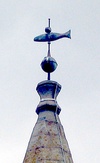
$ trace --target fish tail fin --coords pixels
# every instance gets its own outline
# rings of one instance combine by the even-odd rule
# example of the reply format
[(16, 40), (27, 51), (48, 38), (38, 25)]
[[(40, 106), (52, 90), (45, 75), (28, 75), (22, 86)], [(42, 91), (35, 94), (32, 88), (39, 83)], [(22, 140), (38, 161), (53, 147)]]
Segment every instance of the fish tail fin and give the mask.
[(71, 30), (70, 30), (65, 33), (65, 37), (72, 39), (71, 38)]

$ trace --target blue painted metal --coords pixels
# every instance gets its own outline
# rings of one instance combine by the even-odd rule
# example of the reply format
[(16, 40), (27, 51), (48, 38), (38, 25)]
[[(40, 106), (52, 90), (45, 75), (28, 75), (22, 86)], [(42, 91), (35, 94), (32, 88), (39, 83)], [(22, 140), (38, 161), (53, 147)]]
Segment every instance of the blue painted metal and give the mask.
[(56, 40), (66, 37), (64, 38), (70, 38), (71, 40), (71, 30), (70, 30), (67, 32), (62, 34), (58, 33), (53, 33), (53, 32), (45, 34), (40, 35), (34, 38), (34, 41), (41, 42), (46, 42), (51, 41), (49, 42), (53, 41), (57, 41)]

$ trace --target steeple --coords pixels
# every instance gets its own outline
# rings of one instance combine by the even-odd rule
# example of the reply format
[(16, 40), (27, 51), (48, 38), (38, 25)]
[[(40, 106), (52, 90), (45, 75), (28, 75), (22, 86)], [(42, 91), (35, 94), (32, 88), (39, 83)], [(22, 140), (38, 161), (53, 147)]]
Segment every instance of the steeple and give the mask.
[(50, 79), (50, 74), (56, 69), (57, 65), (57, 63), (54, 58), (51, 57), (50, 50), (50, 44), (51, 42), (64, 37), (70, 38), (70, 31), (66, 32), (65, 34), (53, 33), (51, 32), (50, 23), (50, 18), (49, 20), (48, 26), (49, 27), (45, 28), (45, 34), (38, 36), (34, 38), (34, 41), (44, 42), (48, 42), (48, 51), (47, 55), (43, 60), (41, 64), (42, 69), (48, 74), (47, 76), (47, 80), (43, 81), (38, 84), (36, 89), (40, 97), (40, 101), (36, 109), (36, 113), (38, 114), (38, 118), (33, 130), (28, 146), (26, 152), (23, 163), (70, 163), (74, 163), (73, 162), (70, 150), (65, 135), (63, 127), (60, 121), (59, 116), (61, 109), (57, 102), (57, 97), (61, 89), (61, 85), (58, 83)]

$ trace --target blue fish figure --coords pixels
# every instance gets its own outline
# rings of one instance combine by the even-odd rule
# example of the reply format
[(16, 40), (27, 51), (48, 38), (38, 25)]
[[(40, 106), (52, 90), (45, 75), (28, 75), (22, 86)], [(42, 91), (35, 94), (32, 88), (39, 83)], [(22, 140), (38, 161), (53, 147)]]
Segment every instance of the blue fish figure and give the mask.
[(70, 38), (71, 40), (71, 30), (67, 31), (69, 32), (63, 33), (64, 34), (50, 32), (50, 33), (40, 35), (34, 38), (34, 41), (41, 42), (48, 42), (57, 40), (65, 37), (66, 38)]

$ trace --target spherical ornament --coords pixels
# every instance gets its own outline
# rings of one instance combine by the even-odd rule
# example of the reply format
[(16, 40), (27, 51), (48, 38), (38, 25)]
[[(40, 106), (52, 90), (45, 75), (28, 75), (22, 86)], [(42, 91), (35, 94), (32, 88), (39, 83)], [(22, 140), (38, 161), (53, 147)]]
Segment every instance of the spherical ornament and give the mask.
[(45, 30), (46, 33), (50, 33), (51, 32), (51, 28), (50, 27), (46, 27)]
[(41, 64), (42, 69), (46, 72), (49, 73), (53, 72), (53, 70), (54, 72), (57, 67), (57, 63), (54, 58), (50, 57), (52, 56), (48, 56), (46, 57), (45, 57)]

